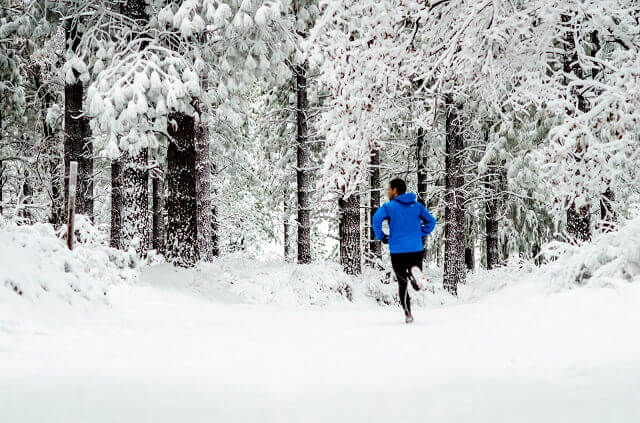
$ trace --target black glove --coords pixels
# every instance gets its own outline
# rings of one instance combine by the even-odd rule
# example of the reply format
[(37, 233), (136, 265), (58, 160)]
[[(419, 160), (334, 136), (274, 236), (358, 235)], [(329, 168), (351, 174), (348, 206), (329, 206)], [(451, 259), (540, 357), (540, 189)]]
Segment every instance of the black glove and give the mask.
[(388, 245), (388, 237), (385, 235), (381, 241), (382, 243), (386, 245), (387, 243)]

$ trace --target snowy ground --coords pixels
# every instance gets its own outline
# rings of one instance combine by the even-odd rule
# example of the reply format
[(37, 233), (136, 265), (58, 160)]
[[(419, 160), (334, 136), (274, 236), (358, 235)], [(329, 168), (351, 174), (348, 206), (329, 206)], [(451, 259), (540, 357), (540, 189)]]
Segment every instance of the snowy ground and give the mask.
[(624, 284), (614, 288), (587, 287), (551, 292), (544, 281), (529, 279), (492, 292), (477, 300), (438, 306), (427, 306), (415, 309), (416, 324), (404, 325), (399, 308), (377, 306), (371, 301), (320, 307), (247, 304), (230, 292), (211, 288), (205, 296), (160, 268), (148, 272), (140, 283), (115, 285), (109, 291), (110, 305), (80, 307), (42, 298), (39, 308), (25, 301), (0, 310), (0, 422), (14, 423), (181, 422), (514, 422), (640, 422), (640, 284)]

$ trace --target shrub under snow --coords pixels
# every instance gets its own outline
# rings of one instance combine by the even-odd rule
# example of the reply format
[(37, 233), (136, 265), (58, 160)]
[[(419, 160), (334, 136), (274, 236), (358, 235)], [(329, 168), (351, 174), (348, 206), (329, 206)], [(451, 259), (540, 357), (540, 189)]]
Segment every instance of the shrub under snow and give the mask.
[(20, 226), (0, 218), (0, 301), (8, 301), (13, 297), (20, 296), (34, 302), (45, 296), (54, 296), (71, 304), (80, 301), (107, 301), (109, 286), (116, 283), (133, 280), (138, 273), (134, 268), (138, 263), (129, 254), (106, 247), (104, 237), (82, 216), (77, 216), (76, 225), (77, 241), (72, 252), (68, 250), (64, 239), (57, 236), (52, 225), (39, 223), (28, 226)]
[(567, 243), (555, 242), (551, 243), (545, 248), (544, 255), (554, 260), (547, 267), (547, 272), (551, 278), (561, 284), (578, 284), (582, 285), (593, 284), (603, 286), (614, 286), (622, 282), (629, 282), (640, 281), (640, 218), (635, 218), (619, 228), (616, 232), (602, 234), (591, 243), (587, 243), (580, 245), (572, 245)]

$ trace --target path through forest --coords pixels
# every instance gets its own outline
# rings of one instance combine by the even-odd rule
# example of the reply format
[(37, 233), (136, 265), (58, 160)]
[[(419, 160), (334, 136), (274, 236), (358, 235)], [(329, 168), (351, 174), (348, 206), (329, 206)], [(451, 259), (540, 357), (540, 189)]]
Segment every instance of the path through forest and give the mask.
[(474, 303), (416, 309), (416, 324), (405, 326), (398, 308), (362, 304), (308, 308), (237, 304), (232, 296), (204, 298), (187, 291), (144, 284), (119, 286), (111, 292), (111, 306), (80, 310), (62, 306), (0, 313), (0, 421), (13, 423), (184, 422), (476, 422), (633, 422), (640, 418), (640, 338), (636, 326), (640, 319), (640, 285), (630, 285), (622, 290), (581, 288), (550, 294), (533, 281), (500, 290)]

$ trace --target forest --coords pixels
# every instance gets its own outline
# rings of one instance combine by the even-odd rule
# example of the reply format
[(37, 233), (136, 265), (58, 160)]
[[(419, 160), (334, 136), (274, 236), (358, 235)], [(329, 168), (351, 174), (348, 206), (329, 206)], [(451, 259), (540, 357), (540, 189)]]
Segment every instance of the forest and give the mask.
[[(0, 359), (4, 354), (2, 335), (43, 313), (41, 324), (60, 306), (48, 304), (50, 295), (75, 308), (103, 301), (116, 308), (162, 294), (149, 290), (168, 286), (211, 301), (244, 323), (253, 313), (227, 302), (323, 306), (345, 301), (375, 320), (376, 312), (361, 302), (396, 307), (399, 301), (387, 247), (374, 236), (372, 216), (386, 201), (388, 181), (399, 177), (438, 221), (435, 229), (423, 242), (427, 293), (414, 294), (421, 313), (464, 329), (471, 313), (451, 306), (466, 304), (493, 319), (529, 326), (529, 315), (505, 312), (532, 293), (520, 287), (534, 285), (539, 302), (554, 310), (548, 291), (572, 291), (556, 329), (533, 328), (558, 339), (543, 341), (549, 352), (572, 330), (580, 340), (565, 349), (568, 355), (593, 348), (587, 328), (575, 329), (572, 316), (588, 315), (590, 303), (606, 321), (593, 323), (594, 334), (605, 336), (617, 324), (639, 317), (640, 245), (640, 1), (631, 0), (0, 0), (0, 292)], [(618, 398), (620, 423), (639, 411), (628, 393), (636, 383), (603, 377), (589, 385), (600, 399)], [(488, 421), (601, 421), (594, 402), (571, 420), (553, 419), (559, 414), (486, 415)], [(638, 340), (627, 339), (601, 354), (613, 354), (631, 375), (640, 375), (629, 356), (640, 351)], [(324, 389), (304, 393), (308, 415), (293, 407), (285, 420), (266, 412), (264, 421), (313, 421), (314, 395), (330, 392)], [(286, 309), (255, 311), (268, 328), (298, 316)], [(285, 326), (282, 342), (264, 339), (277, 350), (291, 347), (298, 326)], [(339, 332), (351, 351), (371, 351), (370, 339), (349, 341), (351, 331)], [(0, 397), (7, 392), (5, 410), (27, 399), (0, 382)], [(211, 311), (196, 302), (182, 310), (196, 322)], [(257, 415), (212, 412), (208, 416), (227, 416), (225, 421), (257, 421)], [(301, 310), (303, 323), (324, 334), (320, 317)], [(15, 351), (37, 351), (37, 341), (15, 341)], [(360, 321), (356, 314), (337, 309), (333, 318)], [(252, 380), (239, 386), (277, 395)], [(233, 345), (236, 339), (230, 322), (221, 336)], [(320, 380), (324, 368), (298, 364)], [(50, 336), (61, 336), (69, 328), (59, 321)], [(172, 306), (178, 296), (147, 300)], [(405, 335), (386, 327), (382, 331), (398, 341)], [(254, 398), (256, 410), (268, 410), (267, 400)], [(333, 415), (336, 421), (360, 421), (355, 416)], [(488, 310), (495, 294), (504, 308)], [(391, 367), (385, 351), (373, 355)], [(329, 354), (321, 346), (307, 354)], [(139, 325), (139, 313), (125, 317)], [(77, 163), (77, 175), (70, 176), (71, 163)], [(557, 389), (569, 380), (559, 375)], [(424, 386), (415, 381), (416, 396)], [(451, 350), (469, 346), (452, 343)]]
[(181, 267), (263, 243), (280, 243), (284, 258), (306, 265), (313, 260), (338, 259), (348, 274), (359, 274), (363, 264), (375, 266), (381, 259), (381, 248), (369, 231), (371, 211), (380, 206), (387, 180), (398, 175), (408, 180), (422, 202), (438, 216), (440, 231), (428, 241), (429, 260), (443, 267), (446, 288), (455, 293), (467, 270), (480, 266), (491, 269), (513, 257), (539, 258), (542, 246), (553, 240), (584, 242), (630, 215), (638, 203), (639, 6), (633, 1), (501, 1), (381, 1), (136, 1), (9, 1), (2, 9), (2, 110), (1, 115), (2, 215), (28, 224), (47, 221), (56, 226), (65, 222), (69, 162), (79, 162), (77, 211), (110, 235), (110, 246), (143, 255), (153, 249)]

